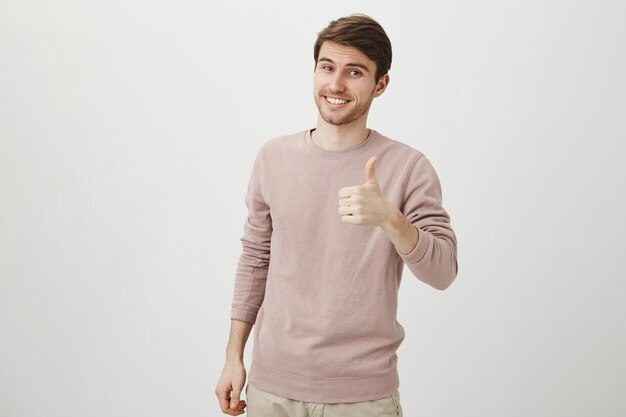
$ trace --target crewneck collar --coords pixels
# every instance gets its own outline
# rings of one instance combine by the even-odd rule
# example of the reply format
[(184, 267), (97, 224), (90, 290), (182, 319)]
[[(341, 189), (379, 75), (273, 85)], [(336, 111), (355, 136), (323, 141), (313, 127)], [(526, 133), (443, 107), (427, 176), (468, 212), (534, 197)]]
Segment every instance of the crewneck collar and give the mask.
[(358, 145), (348, 148), (339, 150), (326, 150), (317, 145), (312, 139), (311, 132), (315, 128), (311, 128), (303, 132), (303, 137), (305, 144), (309, 150), (323, 157), (330, 159), (338, 159), (352, 156), (360, 153), (372, 147), (380, 135), (374, 129), (370, 129), (370, 133), (365, 141), (364, 141)]

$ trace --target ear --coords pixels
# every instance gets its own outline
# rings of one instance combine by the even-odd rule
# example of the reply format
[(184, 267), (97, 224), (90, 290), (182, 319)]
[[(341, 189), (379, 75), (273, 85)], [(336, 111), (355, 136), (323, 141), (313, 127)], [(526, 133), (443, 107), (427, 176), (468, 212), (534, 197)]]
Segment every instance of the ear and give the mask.
[(380, 96), (384, 92), (388, 85), (390, 81), (390, 78), (388, 74), (383, 74), (377, 84), (374, 94), (374, 98)]

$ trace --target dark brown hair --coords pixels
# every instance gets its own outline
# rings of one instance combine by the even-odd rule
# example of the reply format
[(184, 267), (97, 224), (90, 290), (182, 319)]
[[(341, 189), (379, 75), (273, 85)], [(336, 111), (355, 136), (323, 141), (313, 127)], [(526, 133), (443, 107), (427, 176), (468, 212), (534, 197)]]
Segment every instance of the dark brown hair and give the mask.
[(390, 40), (381, 25), (370, 17), (364, 14), (357, 13), (331, 21), (328, 26), (319, 33), (314, 46), (314, 58), (316, 67), (322, 44), (326, 41), (331, 41), (345, 46), (349, 46), (357, 48), (369, 58), (376, 63), (376, 82), (380, 81), (380, 77), (388, 72), (391, 66), (392, 56), (392, 49)]

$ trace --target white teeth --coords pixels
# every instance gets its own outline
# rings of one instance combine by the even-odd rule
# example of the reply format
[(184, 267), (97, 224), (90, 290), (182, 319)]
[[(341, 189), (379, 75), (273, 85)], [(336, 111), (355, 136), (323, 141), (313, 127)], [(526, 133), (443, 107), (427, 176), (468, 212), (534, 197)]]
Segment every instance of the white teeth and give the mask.
[(334, 98), (326, 97), (326, 100), (332, 104), (343, 104), (347, 103), (347, 100), (343, 100)]

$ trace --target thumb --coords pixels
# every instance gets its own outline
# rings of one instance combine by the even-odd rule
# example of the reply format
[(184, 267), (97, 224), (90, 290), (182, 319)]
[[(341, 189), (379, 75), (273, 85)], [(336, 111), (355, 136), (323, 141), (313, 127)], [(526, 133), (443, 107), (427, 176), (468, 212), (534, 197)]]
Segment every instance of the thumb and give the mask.
[(373, 156), (367, 161), (366, 166), (366, 182), (376, 182), (377, 180), (375, 173), (375, 164), (377, 160), (377, 156)]
[(233, 389), (231, 396), (230, 408), (234, 409), (239, 405), (241, 393), (241, 389), (237, 388), (238, 389)]

